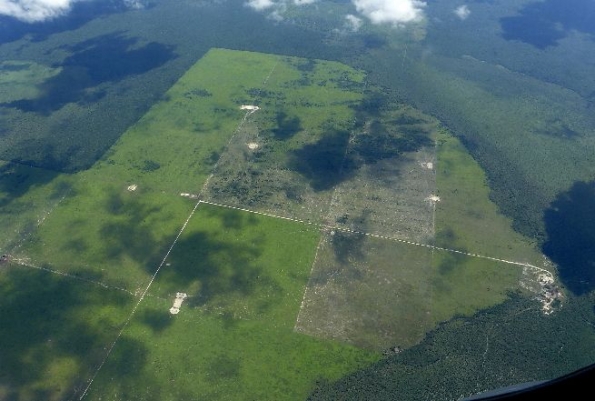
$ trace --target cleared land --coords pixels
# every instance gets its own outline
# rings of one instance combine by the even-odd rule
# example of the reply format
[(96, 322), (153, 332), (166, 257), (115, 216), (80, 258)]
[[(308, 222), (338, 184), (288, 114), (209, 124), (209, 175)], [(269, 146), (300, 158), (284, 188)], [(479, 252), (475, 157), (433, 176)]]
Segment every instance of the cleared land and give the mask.
[(432, 243), (434, 236), (434, 204), (428, 199), (436, 193), (435, 164), (435, 138), (438, 125), (436, 121), (410, 107), (394, 103), (390, 103), (383, 106), (372, 115), (362, 112), (359, 117), (361, 121), (350, 142), (343, 165), (350, 177), (336, 186), (328, 218), (330, 223), (345, 229), (371, 233), (421, 243)]
[(506, 300), (510, 292), (518, 291), (523, 272), (521, 267), (475, 257), (356, 234), (332, 232), (323, 238), (304, 298), (304, 302), (296, 324), (296, 330), (316, 337), (334, 339), (368, 349), (385, 350), (396, 346), (400, 349), (409, 347), (419, 342), (425, 334), (439, 323), (457, 316), (469, 316), (477, 311), (500, 303)]
[[(337, 63), (218, 49), (213, 50), (194, 65), (138, 123), (128, 130), (101, 161), (87, 171), (66, 177), (17, 165), (4, 165), (2, 211), (28, 202), (37, 205), (20, 220), (2, 216), (16, 230), (28, 225), (33, 228), (5, 238), (12, 262), (2, 262), (0, 278), (10, 279), (10, 263), (67, 282), (77, 291), (90, 286), (107, 293), (114, 291), (127, 298), (117, 307), (89, 302), (85, 307), (91, 324), (102, 316), (113, 330), (88, 346), (71, 350), (83, 368), (60, 370), (62, 389), (93, 399), (166, 400), (193, 399), (198, 394), (215, 399), (303, 399), (320, 380), (332, 380), (378, 359), (380, 349), (412, 346), (437, 323), (458, 315), (466, 315), (506, 300), (509, 291), (519, 291), (523, 268), (471, 255), (475, 253), (535, 263), (541, 257), (525, 239), (516, 235), (488, 198), (488, 188), (480, 169), (454, 138), (439, 130), (436, 121), (410, 108), (390, 102), (379, 108), (369, 106), (379, 89), (364, 90), (364, 74)], [(49, 382), (20, 381), (8, 375), (0, 390), (23, 397), (36, 385), (40, 391), (52, 391)], [(22, 333), (17, 325), (5, 329), (0, 348)], [(178, 292), (188, 294), (178, 314), (168, 313)], [(1, 311), (17, 314), (19, 304), (3, 300)], [(85, 360), (85, 354), (98, 343), (102, 351)], [(256, 105), (260, 110), (242, 110), (241, 105)], [(432, 194), (441, 198), (439, 203), (427, 201)]]
[(430, 326), (431, 298), (430, 282), (432, 253), (430, 249), (367, 237), (363, 235), (335, 232), (325, 235), (321, 242), (316, 261), (304, 298), (304, 302), (296, 326), (297, 331), (324, 338), (329, 338), (346, 342), (362, 347), (381, 350), (394, 346), (406, 347), (415, 344)]

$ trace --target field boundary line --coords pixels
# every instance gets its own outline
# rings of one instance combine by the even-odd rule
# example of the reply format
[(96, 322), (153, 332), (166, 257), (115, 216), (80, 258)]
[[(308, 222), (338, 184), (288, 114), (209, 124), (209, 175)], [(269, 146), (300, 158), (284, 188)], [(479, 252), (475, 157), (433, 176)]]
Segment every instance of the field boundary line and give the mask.
[(86, 278), (73, 274), (50, 268), (47, 267), (37, 266), (26, 261), (26, 258), (11, 258), (10, 262), (18, 266), (31, 268), (43, 271), (62, 276), (80, 281), (97, 285), (106, 289), (117, 290), (128, 293), (133, 296), (136, 296), (133, 292), (126, 289), (122, 287), (114, 286), (109, 285), (103, 282)]
[[(78, 281), (84, 282), (96, 285), (108, 290), (115, 290), (124, 292), (134, 297), (138, 297), (138, 290), (134, 292), (126, 288), (108, 284), (104, 282), (83, 277), (78, 275), (47, 267), (39, 266), (32, 264), (28, 262), (29, 258), (16, 258), (9, 255), (10, 259), (10, 263), (22, 267), (26, 267), (43, 271)], [(169, 301), (169, 299), (154, 295), (147, 294), (148, 297)]]
[(498, 258), (490, 256), (454, 249), (416, 242), (404, 239), (350, 229), (331, 225), (312, 222), (290, 217), (276, 215), (268, 212), (261, 212), (241, 207), (223, 204), (206, 200), (202, 200), (199, 202), (214, 206), (236, 210), (263, 216), (285, 220), (308, 225), (319, 228), (325, 231), (337, 231), (354, 234), (396, 242), (414, 246), (423, 247), (435, 250), (459, 254), (471, 257), (479, 258), (519, 266), (532, 268), (548, 274), (552, 274), (548, 270), (531, 264), (526, 262), (521, 262)]
[(151, 277), (151, 278), (126, 320), (122, 326), (117, 336), (108, 349), (107, 352), (102, 361), (91, 378), (88, 382), (86, 387), (79, 399), (82, 400), (88, 392), (93, 382), (111, 354), (116, 344), (133, 317), (136, 311), (145, 297), (159, 272), (164, 265), (171, 252), (190, 221), (201, 202), (199, 200), (194, 206), (191, 212), (182, 226), (158, 267)]
[(306, 295), (307, 295), (310, 282), (311, 281), (318, 257), (319, 252), (325, 239), (325, 235), (320, 235), (320, 238), (318, 242), (308, 278), (308, 282), (305, 289), (304, 288), (302, 299), (296, 320), (293, 330), (299, 332), (300, 317), (304, 308), (306, 300)]

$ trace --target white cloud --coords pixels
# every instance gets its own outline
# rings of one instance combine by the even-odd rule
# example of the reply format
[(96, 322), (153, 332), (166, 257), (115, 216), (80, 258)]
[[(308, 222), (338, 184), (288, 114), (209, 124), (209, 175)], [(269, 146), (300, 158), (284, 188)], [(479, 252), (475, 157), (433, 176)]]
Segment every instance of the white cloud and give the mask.
[(319, 0), (248, 0), (245, 4), (255, 10), (260, 11), (271, 9), (284, 9), (288, 3), (292, 3), (297, 6), (308, 5), (316, 2)]
[(58, 17), (64, 15), (70, 10), (71, 6), (76, 0), (0, 0), (0, 15), (10, 16), (26, 22), (37, 22)]
[(346, 21), (345, 24), (346, 29), (347, 29), (352, 32), (356, 32), (359, 30), (363, 23), (362, 19), (350, 14), (345, 16)]
[(282, 7), (279, 7), (270, 13), (267, 17), (269, 19), (276, 22), (280, 22), (284, 20), (284, 18), (282, 14)]
[(287, 10), (288, 5), (292, 4), (296, 6), (302, 6), (312, 4), (320, 0), (247, 0), (244, 4), (249, 7), (257, 11), (262, 12), (268, 12), (267, 18), (274, 21), (279, 22), (284, 19), (284, 15)]
[[(12, 17), (28, 23), (40, 22), (63, 16), (69, 13), (74, 3), (84, 1), (91, 1), (89, 0), (0, 0), (0, 15)], [(124, 5), (130, 9), (142, 9), (145, 5), (145, 0), (121, 0)]]
[(426, 5), (425, 2), (417, 0), (352, 0), (357, 10), (375, 24), (385, 24), (385, 23), (397, 25), (403, 23), (418, 21), (423, 18), (423, 9)]
[(123, 0), (125, 6), (130, 9), (141, 10), (139, 9), (144, 9), (146, 5), (144, 0)]
[(279, 3), (272, 0), (251, 0), (247, 1), (246, 5), (254, 9), (255, 10), (260, 11), (272, 8), (277, 6)]
[(469, 16), (471, 12), (466, 4), (458, 7), (454, 10), (454, 12), (461, 20), (464, 20)]

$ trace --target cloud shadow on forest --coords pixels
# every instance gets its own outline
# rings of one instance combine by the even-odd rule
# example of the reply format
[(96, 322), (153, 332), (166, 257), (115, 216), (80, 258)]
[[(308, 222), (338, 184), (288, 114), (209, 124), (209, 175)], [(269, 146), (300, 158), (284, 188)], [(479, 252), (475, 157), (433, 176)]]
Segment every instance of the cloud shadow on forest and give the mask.
[(544, 219), (547, 235), (547, 240), (543, 245), (542, 250), (550, 259), (558, 265), (558, 273), (563, 284), (575, 295), (585, 294), (595, 289), (595, 181), (589, 182), (575, 182), (569, 190), (559, 194), (544, 213)]
[(506, 17), (499, 19), (503, 31), (502, 35), (504, 39), (521, 41), (542, 50), (548, 47), (557, 46), (559, 41), (564, 38), (572, 31), (579, 31), (589, 35), (595, 41), (595, 26), (593, 22), (595, 18), (595, 3), (582, 0), (545, 0), (547, 1), (530, 3), (523, 8), (518, 16)]
[(91, 21), (109, 15), (127, 11), (129, 9), (124, 2), (104, 1), (82, 1), (73, 3), (71, 8), (67, 15), (40, 22), (32, 23), (24, 22), (8, 16), (0, 16), (0, 44), (12, 42), (20, 39), (28, 35), (33, 42), (40, 42), (45, 40), (52, 35), (57, 33), (76, 30)]
[(37, 99), (24, 99), (3, 104), (27, 112), (35, 112), (43, 114), (49, 114), (72, 102), (93, 103), (105, 96), (105, 91), (92, 89), (103, 83), (120, 81), (130, 76), (142, 74), (159, 67), (176, 57), (173, 48), (156, 42), (151, 42), (139, 47), (137, 39), (125, 37), (121, 32), (104, 35), (70, 46), (65, 46), (64, 50), (74, 53), (63, 61), (65, 62), (52, 66), (61, 68), (61, 72), (38, 86), (41, 94)]

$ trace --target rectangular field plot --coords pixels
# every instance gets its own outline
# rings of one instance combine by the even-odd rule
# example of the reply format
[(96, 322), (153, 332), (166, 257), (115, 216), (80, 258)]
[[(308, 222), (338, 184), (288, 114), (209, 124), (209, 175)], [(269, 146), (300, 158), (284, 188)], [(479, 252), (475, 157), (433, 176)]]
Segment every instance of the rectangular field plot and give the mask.
[(378, 350), (397, 347), (409, 347), (421, 340), (425, 334), (439, 323), (458, 315), (470, 315), (481, 309), (503, 302), (510, 291), (518, 291), (522, 271), (520, 267), (449, 252), (356, 234), (350, 234), (333, 231), (325, 236), (321, 243), (296, 326), (296, 331), (320, 338), (334, 339), (365, 348)]
[(170, 299), (179, 291), (188, 295), (185, 305), (200, 307), (215, 313), (220, 309), (232, 313), (238, 317), (254, 318), (268, 309), (292, 322), (292, 315), (295, 319), (301, 298), (301, 291), (307, 281), (319, 234), (317, 228), (308, 225), (210, 205), (201, 203), (166, 261), (151, 289), (152, 293)]
[(437, 122), (413, 108), (389, 101), (381, 101), (383, 94), (377, 93), (369, 96), (358, 108), (359, 124), (352, 137), (343, 165), (344, 172), (347, 177), (337, 185), (329, 216), (329, 223), (345, 229), (369, 233), (421, 243), (432, 243), (434, 234), (433, 222), (435, 197), (435, 141)]
[(4, 263), (0, 267), (0, 400), (42, 400), (53, 401), (73, 399), (90, 378), (106, 354), (106, 348), (115, 340), (135, 301), (133, 296), (125, 292), (51, 273)]
[(427, 167), (433, 165), (434, 155), (434, 147), (421, 149), (417, 152), (364, 165), (353, 177), (337, 186), (334, 199), (330, 209), (329, 222), (342, 228), (360, 232), (364, 232), (421, 243), (432, 243), (434, 235), (434, 202), (431, 198), (435, 192), (435, 175), (433, 169)]
[(246, 89), (246, 96), (253, 94), (260, 109), (247, 115), (226, 152), (222, 155), (204, 197), (212, 202), (231, 205), (309, 221), (320, 222), (325, 218), (333, 187), (345, 178), (342, 169), (350, 137), (354, 118), (354, 107), (363, 97), (363, 75), (359, 72), (334, 62), (283, 57), (278, 63), (266, 83), (260, 87)]
[[(293, 400), (306, 398), (318, 380), (334, 380), (351, 371), (376, 361), (380, 355), (347, 345), (313, 338), (293, 332), (293, 328), (312, 261), (319, 234), (310, 227), (297, 223), (201, 204), (180, 239), (125, 332), (126, 337), (143, 344), (138, 348), (126, 341), (118, 343), (90, 388), (87, 399), (166, 400), (216, 399), (223, 400)], [(177, 314), (170, 313), (178, 292), (188, 296), (182, 301)]]
[(408, 347), (419, 341), (431, 326), (431, 284), (428, 279), (431, 275), (432, 251), (424, 247), (410, 246), (396, 242), (376, 239), (361, 235), (338, 232), (331, 232), (323, 238), (304, 297), (303, 303), (296, 325), (296, 331), (320, 338), (334, 339), (369, 349), (382, 350), (392, 346)]

